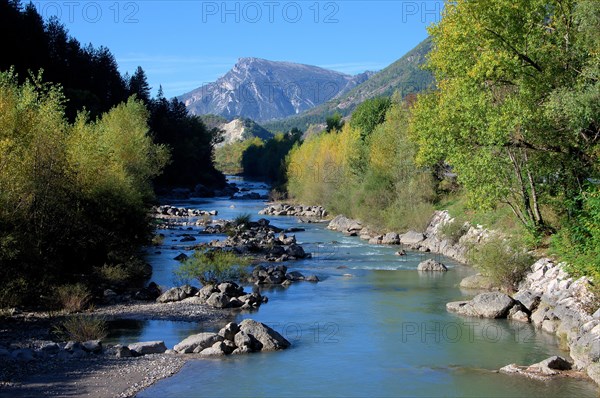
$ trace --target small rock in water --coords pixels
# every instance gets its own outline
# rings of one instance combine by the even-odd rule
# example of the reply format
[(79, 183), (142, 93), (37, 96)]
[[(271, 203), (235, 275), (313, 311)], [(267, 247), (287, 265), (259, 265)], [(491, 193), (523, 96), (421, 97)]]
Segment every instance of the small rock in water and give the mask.
[(447, 267), (443, 264), (432, 259), (429, 259), (422, 262), (418, 265), (418, 271), (431, 272), (443, 272), (447, 271)]

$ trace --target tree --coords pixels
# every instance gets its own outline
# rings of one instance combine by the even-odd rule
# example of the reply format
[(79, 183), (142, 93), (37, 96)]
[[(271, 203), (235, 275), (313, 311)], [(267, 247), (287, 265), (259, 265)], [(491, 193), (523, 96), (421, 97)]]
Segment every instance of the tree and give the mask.
[(342, 119), (342, 115), (338, 112), (337, 112), (332, 115), (327, 117), (326, 120), (326, 130), (327, 132), (338, 131), (343, 127), (344, 123)]
[[(129, 95), (136, 95), (138, 99), (142, 100), (146, 104), (148, 104), (150, 100), (150, 91), (151, 89), (147, 81), (147, 78), (145, 72), (139, 65), (136, 70), (129, 80), (128, 83)], [(162, 94), (162, 86), (161, 88), (161, 96)]]
[[(435, 45), (427, 64), (435, 74), (438, 90), (420, 96), (413, 110), (412, 133), (420, 147), (419, 160), (421, 164), (435, 165), (445, 161), (453, 167), (474, 205), (481, 207), (493, 207), (500, 202), (509, 205), (517, 218), (533, 232), (547, 231), (549, 227), (544, 216), (544, 206), (554, 206), (559, 212), (563, 210), (558, 203), (580, 191), (583, 181), (598, 174), (599, 114), (598, 99), (598, 41), (586, 39), (585, 26), (597, 26), (598, 8), (594, 1), (556, 0), (538, 0), (524, 1), (498, 0), (493, 3), (458, 0), (446, 4), (442, 20), (430, 30)], [(595, 12), (582, 11), (591, 7)]]
[(361, 131), (361, 136), (363, 140), (370, 135), (376, 126), (384, 122), (387, 110), (389, 109), (392, 103), (390, 97), (376, 97), (378, 98), (369, 99), (358, 105), (352, 114), (350, 124)]

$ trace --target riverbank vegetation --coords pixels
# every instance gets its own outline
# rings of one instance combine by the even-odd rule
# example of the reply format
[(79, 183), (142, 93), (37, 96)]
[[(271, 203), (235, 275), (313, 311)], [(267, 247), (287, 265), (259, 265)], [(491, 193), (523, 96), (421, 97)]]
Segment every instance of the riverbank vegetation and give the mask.
[(64, 296), (84, 285), (93, 298), (109, 287), (119, 289), (139, 283), (150, 275), (148, 267), (139, 257), (138, 248), (150, 241), (152, 229), (147, 209), (155, 199), (155, 190), (200, 183), (210, 186), (223, 186), (226, 178), (213, 165), (213, 144), (218, 141), (218, 131), (206, 127), (198, 117), (190, 116), (181, 102), (164, 98), (161, 90), (153, 100), (143, 69), (139, 66), (132, 75), (121, 76), (113, 56), (106, 47), (83, 46), (55, 19), (44, 21), (31, 3), (24, 8), (19, 1), (0, 0), (0, 32), (4, 38), (3, 55), (0, 61), (0, 265), (0, 307), (37, 304), (73, 307)]
[[(288, 193), (297, 201), (323, 204), (332, 210), (392, 230), (423, 229), (434, 208), (448, 208), (460, 222), (469, 221), (497, 229), (508, 235), (525, 236), (524, 246), (552, 252), (568, 261), (574, 274), (600, 277), (599, 205), (600, 149), (600, 42), (599, 36), (600, 4), (595, 1), (562, 1), (540, 0), (524, 2), (500, 0), (492, 7), (480, 2), (460, 1), (447, 3), (441, 21), (429, 29), (434, 43), (427, 65), (436, 77), (436, 89), (403, 99), (396, 96), (386, 108), (385, 99), (368, 101), (357, 107), (348, 124), (339, 129), (312, 137), (290, 152), (287, 163)], [(461, 231), (446, 231), (455, 235)]]

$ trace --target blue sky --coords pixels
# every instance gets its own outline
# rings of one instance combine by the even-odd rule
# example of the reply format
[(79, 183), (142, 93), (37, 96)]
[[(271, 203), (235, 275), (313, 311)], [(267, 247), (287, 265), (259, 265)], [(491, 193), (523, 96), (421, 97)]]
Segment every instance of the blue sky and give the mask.
[(166, 97), (176, 96), (215, 80), (227, 72), (240, 57), (256, 57), (279, 61), (288, 61), (320, 66), (351, 74), (381, 69), (398, 59), (427, 36), (426, 26), (437, 21), (443, 6), (443, 0), (411, 1), (370, 1), (364, 0), (310, 1), (207, 1), (195, 0), (177, 1), (155, 0), (131, 1), (99, 0), (90, 1), (82, 0), (33, 1), (44, 18), (56, 14), (75, 37), (83, 44), (106, 45), (116, 57), (122, 72), (133, 72), (139, 64), (145, 70), (154, 93), (162, 83)]

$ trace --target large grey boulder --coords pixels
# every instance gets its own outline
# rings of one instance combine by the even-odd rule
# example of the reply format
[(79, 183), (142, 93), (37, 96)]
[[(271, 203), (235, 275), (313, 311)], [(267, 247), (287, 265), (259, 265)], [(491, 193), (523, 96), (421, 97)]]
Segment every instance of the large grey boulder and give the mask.
[(173, 349), (179, 353), (193, 353), (199, 346), (203, 349), (210, 347), (217, 342), (223, 341), (223, 337), (215, 333), (199, 333), (188, 337), (176, 345)]
[(396, 233), (391, 232), (384, 235), (381, 243), (390, 245), (399, 244), (400, 242), (400, 238), (398, 234)]
[(235, 337), (235, 336), (239, 331), (239, 327), (237, 323), (231, 322), (224, 327), (220, 330), (218, 334), (224, 338), (226, 340), (234, 341)]
[(196, 351), (194, 352), (199, 352), (201, 356), (222, 356), (226, 355), (225, 349), (226, 351), (227, 349), (226, 345), (222, 342), (216, 342), (215, 344), (208, 348), (203, 349), (200, 351)]
[(180, 287), (175, 287), (168, 290), (159, 296), (156, 300), (159, 303), (177, 302), (192, 296), (197, 293), (197, 289), (187, 285)]
[(461, 315), (488, 318), (506, 318), (510, 310), (516, 303), (511, 297), (503, 293), (497, 292), (491, 292), (489, 293), (483, 293), (476, 296), (470, 301), (452, 302), (447, 304), (447, 310)]
[(363, 227), (361, 223), (355, 220), (346, 217), (342, 215), (338, 215), (330, 222), (327, 228), (333, 230), (344, 232), (353, 232), (357, 233), (362, 230)]
[(164, 341), (151, 341), (147, 342), (141, 342), (130, 344), (128, 346), (129, 350), (133, 352), (138, 355), (160, 354), (164, 353), (167, 349), (165, 345)]
[(295, 281), (300, 281), (305, 279), (304, 275), (297, 271), (293, 271), (291, 272), (286, 274), (286, 279), (287, 279), (294, 282)]
[(432, 259), (427, 259), (419, 264), (417, 269), (419, 270), (417, 271), (428, 272), (445, 272), (448, 270), (446, 266), (442, 263), (436, 261)]
[(294, 244), (288, 247), (285, 252), (288, 256), (292, 256), (296, 258), (302, 258), (306, 257), (306, 254), (304, 250), (301, 246)]
[(409, 231), (399, 236), (401, 244), (414, 245), (420, 243), (425, 240), (425, 238), (424, 234), (419, 232), (413, 231)]
[(246, 347), (248, 352), (252, 350), (252, 346), (257, 345), (252, 343), (257, 340), (255, 339), (254, 339), (247, 334), (247, 333), (243, 331), (239, 331), (235, 336), (234, 338), (234, 342), (237, 348), (242, 348)]
[(246, 319), (240, 323), (240, 331), (245, 333), (250, 336), (255, 338), (260, 344), (260, 351), (270, 351), (284, 349), (291, 345), (289, 341), (268, 326), (256, 321), (250, 319)]
[(206, 304), (216, 308), (226, 308), (229, 304), (230, 300), (228, 296), (223, 293), (219, 293), (215, 292), (206, 300)]

